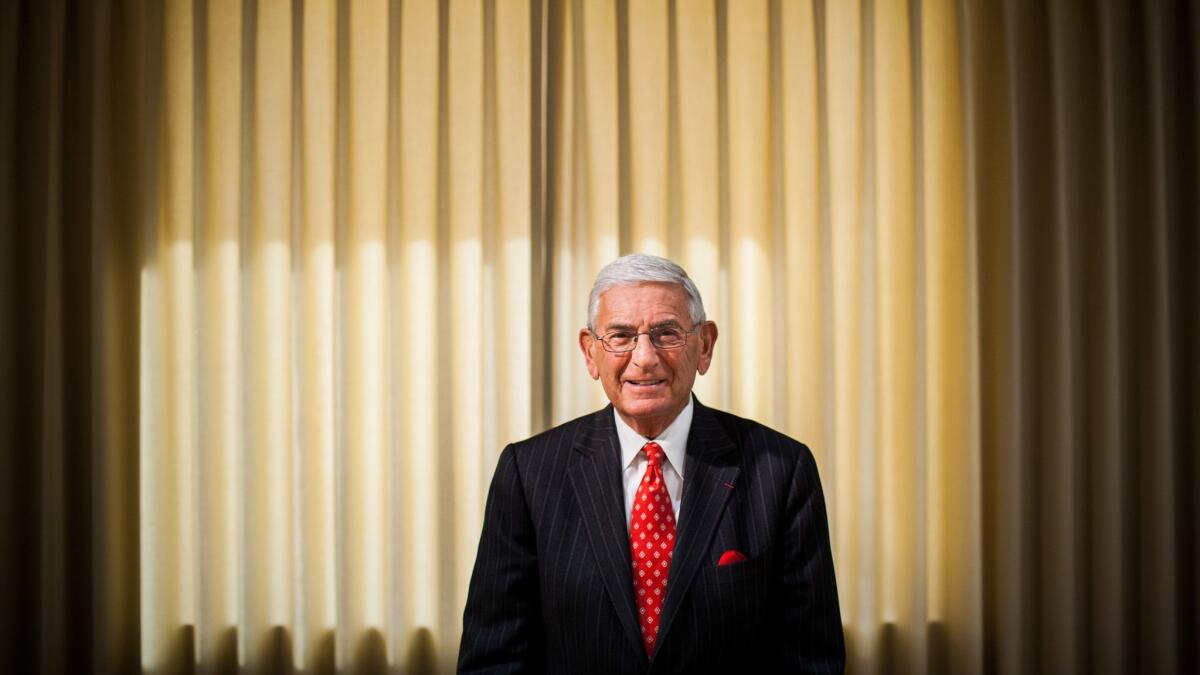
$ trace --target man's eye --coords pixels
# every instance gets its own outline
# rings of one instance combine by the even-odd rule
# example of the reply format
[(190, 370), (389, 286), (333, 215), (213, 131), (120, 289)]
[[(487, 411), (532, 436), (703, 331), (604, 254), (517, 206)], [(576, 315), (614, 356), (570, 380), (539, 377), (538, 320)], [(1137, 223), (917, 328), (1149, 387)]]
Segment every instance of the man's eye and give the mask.
[(631, 340), (634, 338), (635, 334), (631, 332), (618, 331), (609, 334), (607, 339), (611, 342), (626, 342)]
[(674, 328), (665, 328), (657, 331), (658, 337), (665, 340), (675, 340), (680, 339), (684, 336), (681, 330)]

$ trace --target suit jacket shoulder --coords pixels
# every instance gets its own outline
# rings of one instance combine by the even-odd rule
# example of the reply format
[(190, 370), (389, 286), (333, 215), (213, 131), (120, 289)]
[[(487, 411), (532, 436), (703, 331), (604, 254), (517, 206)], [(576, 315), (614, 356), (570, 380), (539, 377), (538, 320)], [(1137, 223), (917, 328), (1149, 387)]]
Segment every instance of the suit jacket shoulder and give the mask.
[(538, 521), (551, 505), (547, 499), (561, 499), (569, 468), (578, 460), (575, 448), (607, 447), (608, 442), (616, 443), (611, 406), (563, 423), (523, 440), (512, 443), (502, 452), (501, 462), (505, 461), (506, 454), (520, 478), (524, 495), (530, 505), (532, 517)]
[(511, 443), (506, 450), (514, 454), (514, 459), (521, 465), (541, 463), (565, 449), (569, 449), (582, 438), (586, 437), (599, 416), (605, 413), (612, 414), (611, 406), (581, 416), (548, 429), (523, 440)]
[(807, 464), (816, 464), (811, 451), (806, 444), (755, 420), (741, 417), (721, 410), (704, 406), (705, 414), (711, 416), (722, 430), (743, 452), (769, 454), (781, 460), (798, 461)]

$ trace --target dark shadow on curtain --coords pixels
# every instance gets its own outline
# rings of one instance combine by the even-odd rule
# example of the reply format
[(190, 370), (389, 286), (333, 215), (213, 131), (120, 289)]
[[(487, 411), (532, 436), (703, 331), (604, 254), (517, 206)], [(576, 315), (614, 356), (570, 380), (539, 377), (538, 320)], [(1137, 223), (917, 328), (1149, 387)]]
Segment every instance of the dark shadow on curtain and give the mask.
[(289, 675), (296, 671), (292, 657), (293, 653), (293, 646), (290, 632), (282, 626), (276, 626), (260, 641), (255, 658), (251, 662), (253, 672), (260, 672), (270, 674)]
[(306, 663), (307, 667), (301, 671), (305, 673), (313, 673), (319, 675), (333, 675), (336, 671), (336, 635), (332, 629), (323, 633), (321, 637), (310, 649)]
[(353, 650), (353, 657), (351, 661), (352, 672), (358, 675), (386, 675), (388, 668), (388, 659), (386, 643), (382, 634), (377, 629), (371, 629), (359, 639)]
[(1198, 23), (1195, 2), (1042, 3), (1013, 0), (997, 8), (968, 1), (968, 10), (989, 15), (990, 23), (965, 43), (977, 71), (974, 95), (979, 243), (984, 519), (985, 671), (990, 672), (1197, 672), (1197, 433), (1197, 235), (1197, 133)]
[(195, 628), (189, 625), (181, 628), (176, 632), (167, 651), (167, 656), (164, 662), (146, 670), (147, 675), (190, 675), (197, 672), (195, 645)]
[(216, 641), (216, 646), (211, 658), (212, 664), (204, 664), (205, 668), (211, 668), (210, 672), (216, 675), (234, 675), (238, 673), (238, 635), (236, 627), (230, 626), (222, 630)]
[(947, 628), (944, 623), (937, 621), (930, 621), (927, 627), (927, 672), (931, 675), (947, 675), (952, 672), (950, 665), (950, 646)]
[[(195, 650), (195, 630), (189, 625), (180, 630), (172, 642), (166, 662), (148, 671), (156, 675), (171, 675), (195, 673), (202, 675), (336, 675), (335, 648), (336, 635), (333, 630), (325, 631), (308, 651), (305, 667), (298, 667), (293, 659), (294, 647), (291, 633), (286, 627), (275, 626), (251, 647), (247, 663), (243, 666), (238, 663), (238, 628), (230, 626), (222, 631), (213, 650), (204, 655), (197, 661)], [(378, 649), (383, 643), (378, 635), (364, 637), (365, 645), (362, 657), (343, 672), (353, 674), (387, 672), (386, 662), (383, 670), (379, 669)]]
[(142, 192), (140, 171), (141, 43), (132, 31), (142, 17), (129, 3), (45, 2), (0, 2), (0, 552), (0, 648), (6, 672), (137, 672), (140, 667), (138, 613), (137, 452), (137, 310)]
[(435, 640), (431, 631), (427, 628), (420, 628), (414, 631), (407, 645), (404, 672), (418, 674), (434, 673), (438, 672), (438, 660)]

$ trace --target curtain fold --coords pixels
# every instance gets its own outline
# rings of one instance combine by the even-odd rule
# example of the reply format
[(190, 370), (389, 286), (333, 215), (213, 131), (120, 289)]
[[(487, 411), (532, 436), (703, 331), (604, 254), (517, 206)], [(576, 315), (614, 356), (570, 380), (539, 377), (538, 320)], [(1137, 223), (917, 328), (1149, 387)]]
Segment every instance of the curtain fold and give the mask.
[(18, 672), (452, 672), (490, 472), (503, 446), (607, 403), (578, 361), (589, 283), (603, 263), (632, 250), (670, 256), (691, 272), (720, 331), (714, 368), (696, 384), (701, 401), (774, 426), (812, 446), (824, 479), (851, 672), (1194, 672), (1200, 665), (1197, 317), (1200, 11), (1188, 3), (896, 0), (199, 0), (172, 2), (51, 0), (0, 6), (0, 335), (0, 649)]

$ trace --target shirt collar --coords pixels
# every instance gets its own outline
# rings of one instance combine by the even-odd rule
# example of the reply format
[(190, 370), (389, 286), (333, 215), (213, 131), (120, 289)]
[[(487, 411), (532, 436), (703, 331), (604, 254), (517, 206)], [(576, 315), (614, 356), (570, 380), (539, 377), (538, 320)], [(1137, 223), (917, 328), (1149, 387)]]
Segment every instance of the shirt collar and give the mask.
[(647, 439), (632, 429), (621, 417), (614, 407), (614, 414), (618, 438), (621, 446), (622, 468), (628, 468), (633, 462), (646, 443), (653, 440), (663, 448), (668, 461), (681, 478), (684, 476), (684, 464), (686, 456), (686, 447), (694, 411), (693, 398), (689, 395), (688, 403), (666, 429), (656, 439)]

